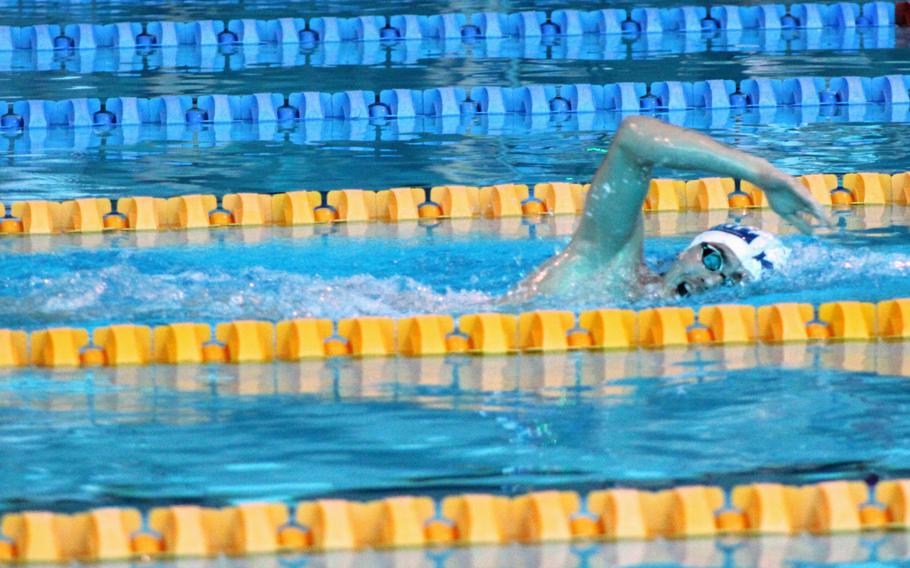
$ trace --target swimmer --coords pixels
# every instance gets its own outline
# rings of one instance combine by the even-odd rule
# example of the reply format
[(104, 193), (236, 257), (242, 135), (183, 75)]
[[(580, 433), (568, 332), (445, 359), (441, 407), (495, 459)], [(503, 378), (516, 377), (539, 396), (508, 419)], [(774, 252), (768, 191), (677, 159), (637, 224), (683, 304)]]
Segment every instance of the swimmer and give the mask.
[(539, 267), (506, 295), (503, 301), (520, 304), (540, 295), (563, 297), (598, 285), (618, 299), (657, 298), (677, 298), (699, 293), (723, 284), (732, 285), (756, 281), (786, 260), (787, 250), (773, 234), (755, 228), (731, 224), (718, 226), (696, 237), (664, 274), (653, 273), (643, 262), (643, 206), (654, 166), (713, 172), (719, 175), (745, 180), (763, 189), (773, 210), (804, 233), (810, 233), (812, 218), (828, 224), (827, 216), (801, 183), (762, 159), (724, 145), (703, 134), (646, 117), (635, 116), (623, 121), (593, 179), (581, 220), (570, 242), (564, 250)]

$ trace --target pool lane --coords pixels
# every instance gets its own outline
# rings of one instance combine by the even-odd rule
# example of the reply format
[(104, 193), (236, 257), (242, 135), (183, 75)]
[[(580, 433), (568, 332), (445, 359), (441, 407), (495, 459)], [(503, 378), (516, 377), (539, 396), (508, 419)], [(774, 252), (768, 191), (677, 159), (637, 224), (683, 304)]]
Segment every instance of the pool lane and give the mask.
[(307, 84), (306, 90), (341, 91), (356, 88), (425, 88), (449, 85), (552, 83), (554, 67), (559, 69), (559, 80), (564, 83), (624, 81), (634, 66), (638, 80), (692, 80), (708, 77), (737, 78), (775, 76), (781, 73), (828, 76), (865, 74), (871, 61), (881, 73), (907, 73), (906, 59), (902, 54), (910, 44), (910, 28), (884, 27), (858, 30), (818, 29), (787, 32), (751, 30), (710, 34), (662, 33), (633, 37), (589, 35), (561, 37), (553, 46), (541, 42), (539, 38), (507, 38), (465, 43), (460, 40), (325, 43), (309, 49), (294, 45), (253, 45), (222, 48), (215, 46), (188, 46), (142, 50), (104, 48), (66, 52), (20, 50), (0, 52), (0, 100), (89, 96), (103, 97), (125, 95), (147, 97), (180, 94), (259, 92), (266, 84), (269, 91), (292, 92)]
[(480, 358), (459, 356), (413, 360), (389, 358), (267, 365), (152, 367), (64, 371), (6, 370), (0, 384), (0, 453), (6, 466), (0, 470), (0, 510), (43, 509), (73, 511), (109, 505), (148, 507), (179, 502), (210, 505), (262, 500), (287, 501), (330, 496), (365, 499), (404, 494), (447, 495), (462, 492), (520, 493), (551, 488), (587, 489), (620, 486), (654, 489), (696, 483), (725, 486), (762, 481), (796, 484), (826, 479), (861, 479), (873, 473), (886, 478), (906, 476), (910, 463), (899, 442), (908, 436), (906, 343), (849, 344), (753, 346), (624, 353), (581, 353)]
[[(433, 228), (401, 224), (384, 235), (329, 233), (316, 229), (206, 230), (162, 235), (162, 245), (150, 247), (140, 235), (98, 236), (89, 247), (78, 237), (46, 248), (41, 245), (59, 237), (39, 238), (33, 248), (28, 239), (1, 241), (5, 254), (0, 255), (0, 328), (33, 329), (55, 326), (97, 327), (113, 323), (160, 324), (184, 321), (213, 323), (244, 319), (275, 321), (300, 317), (339, 318), (358, 316), (402, 316), (429, 313), (458, 314), (496, 310), (568, 309), (578, 311), (615, 306), (641, 308), (669, 302), (655, 298), (627, 299), (595, 284), (554, 297), (541, 298), (523, 306), (500, 307), (495, 300), (567, 243), (574, 219), (559, 223), (534, 226), (513, 225), (511, 233), (500, 235), (482, 226), (498, 226), (498, 222), (476, 221)], [(910, 255), (907, 251), (908, 230), (905, 215), (891, 216), (885, 208), (869, 208), (868, 217), (884, 216), (881, 223), (865, 229), (849, 217), (843, 217), (843, 227), (828, 236), (813, 238), (793, 234), (769, 211), (756, 224), (785, 232), (784, 241), (792, 249), (789, 265), (765, 281), (745, 287), (723, 288), (673, 304), (696, 306), (727, 303), (768, 304), (782, 302), (822, 303), (834, 300), (878, 301), (906, 296), (910, 285)], [(675, 256), (691, 236), (665, 236), (646, 240), (646, 259), (657, 271)], [(694, 232), (728, 219), (722, 215), (696, 217), (688, 227)], [(649, 229), (656, 232), (678, 220), (649, 215)]]
[[(108, 133), (86, 128), (35, 130), (0, 140), (0, 194), (4, 203), (27, 199), (64, 200), (78, 197), (171, 196), (198, 193), (220, 195), (237, 192), (275, 193), (302, 189), (319, 190), (354, 188), (379, 190), (394, 187), (457, 184), (535, 183), (557, 181), (589, 182), (624, 114), (617, 113), (584, 113), (556, 120), (546, 115), (524, 117), (516, 115), (445, 120), (393, 120), (374, 125), (367, 121), (299, 121), (284, 129), (277, 125), (225, 124), (198, 128), (176, 127), (121, 128)], [(789, 109), (764, 109), (742, 113), (728, 110), (712, 112), (695, 111), (657, 115), (668, 121), (698, 129), (738, 148), (760, 155), (791, 174), (873, 171), (892, 173), (907, 171), (906, 142), (910, 137), (907, 106), (860, 105), (852, 107)], [(698, 173), (657, 169), (654, 175), (669, 177), (696, 177)]]
[(235, 94), (308, 91), (338, 92), (355, 89), (425, 89), (444, 86), (593, 83), (598, 84), (627, 81), (690, 81), (712, 78), (737, 80), (752, 77), (868, 75), (871, 68), (878, 75), (910, 73), (910, 63), (905, 55), (910, 36), (908, 29), (891, 27), (854, 31), (827, 29), (798, 32), (788, 35), (748, 32), (703, 36), (699, 34), (650, 34), (631, 42), (619, 36), (590, 36), (563, 39), (555, 47), (521, 41), (483, 42), (468, 47), (460, 43), (401, 42), (391, 47), (375, 43), (324, 44), (312, 51), (286, 46), (252, 46), (232, 50), (204, 49), (189, 50), (161, 49), (146, 55), (130, 51), (82, 50), (65, 57), (53, 52), (0, 52), (0, 100), (130, 96), (148, 97), (172, 95)]

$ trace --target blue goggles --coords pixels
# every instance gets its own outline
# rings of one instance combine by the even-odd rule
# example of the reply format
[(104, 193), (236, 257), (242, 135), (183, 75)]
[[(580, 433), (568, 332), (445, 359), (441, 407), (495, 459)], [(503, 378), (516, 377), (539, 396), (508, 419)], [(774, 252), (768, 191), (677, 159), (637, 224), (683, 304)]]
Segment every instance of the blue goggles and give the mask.
[(719, 249), (708, 243), (702, 243), (701, 247), (702, 255), (702, 262), (706, 269), (711, 272), (722, 272), (725, 263), (723, 254)]

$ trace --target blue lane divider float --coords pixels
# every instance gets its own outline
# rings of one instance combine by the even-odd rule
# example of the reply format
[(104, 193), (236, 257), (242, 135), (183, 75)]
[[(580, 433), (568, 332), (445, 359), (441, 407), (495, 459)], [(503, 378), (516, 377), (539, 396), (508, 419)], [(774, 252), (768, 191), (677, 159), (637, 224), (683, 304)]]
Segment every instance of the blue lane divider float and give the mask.
[(882, 77), (801, 77), (778, 79), (761, 78), (745, 79), (738, 83), (727, 80), (708, 80), (693, 82), (663, 81), (650, 84), (631, 82), (606, 84), (530, 85), (511, 88), (491, 86), (470, 87), (450, 86), (423, 90), (389, 89), (378, 92), (357, 90), (334, 93), (307, 92), (236, 95), (210, 94), (199, 96), (164, 96), (147, 99), (130, 97), (80, 98), (57, 101), (40, 100), (0, 101), (0, 128), (17, 130), (53, 127), (85, 127), (116, 124), (148, 124), (181, 125), (204, 123), (271, 122), (301, 119), (338, 119), (345, 120), (461, 116), (479, 114), (557, 115), (603, 111), (639, 112), (729, 108), (771, 108), (793, 106), (864, 105), (868, 103), (907, 105), (910, 75), (890, 75)]
[(90, 50), (72, 50), (63, 57), (56, 51), (0, 51), (0, 72), (50, 71), (57, 72), (63, 69), (69, 73), (122, 73), (173, 69), (180, 73), (234, 71), (251, 65), (277, 67), (307, 66), (328, 67), (343, 65), (375, 65), (387, 62), (393, 65), (414, 65), (441, 55), (469, 57), (476, 60), (488, 58), (509, 58), (563, 60), (623, 60), (655, 52), (659, 55), (706, 52), (794, 52), (816, 50), (864, 50), (893, 48), (897, 45), (895, 28), (878, 27), (859, 31), (855, 29), (799, 29), (784, 33), (779, 30), (738, 30), (720, 31), (710, 35), (670, 32), (626, 38), (620, 35), (602, 36), (583, 35), (563, 37), (556, 45), (546, 46), (537, 39), (505, 37), (497, 38), (480, 38), (475, 45), (467, 45), (460, 38), (402, 42), (389, 46), (380, 42), (319, 44), (312, 50), (302, 50), (298, 44), (263, 44), (226, 47), (217, 45), (179, 45), (172, 47), (140, 48), (138, 40), (134, 52), (107, 47)]
[(74, 50), (104, 47), (123, 48), (188, 45), (253, 45), (262, 43), (312, 45), (321, 42), (406, 40), (459, 38), (469, 41), (482, 37), (490, 38), (505, 37), (539, 38), (543, 42), (555, 37), (588, 34), (625, 34), (677, 32), (687, 33), (720, 30), (808, 28), (847, 28), (895, 25), (895, 6), (893, 2), (877, 1), (867, 3), (841, 2), (830, 4), (807, 3), (748, 6), (719, 5), (710, 8), (690, 6), (665, 8), (603, 9), (591, 11), (566, 10), (517, 12), (508, 14), (485, 12), (470, 15), (453, 13), (432, 15), (363, 16), (350, 18), (320, 17), (304, 18), (208, 20), (185, 22), (162, 21), (101, 24), (41, 24), (21, 27), (0, 26), (0, 50)]
[[(470, 135), (523, 137), (549, 132), (605, 132), (615, 130), (628, 113), (609, 111), (575, 113), (559, 111), (546, 114), (523, 115), (515, 113), (433, 116), (416, 116), (412, 118), (382, 121), (333, 119), (219, 123), (143, 123), (135, 120), (89, 128), (52, 127), (17, 130), (12, 128), (0, 129), (0, 136), (6, 156), (35, 155), (46, 151), (81, 152), (103, 147), (108, 155), (134, 151), (131, 146), (150, 142), (204, 148), (239, 142), (286, 142), (303, 145), (321, 142), (345, 142), (408, 141), (424, 135)], [(768, 124), (798, 126), (819, 123), (909, 123), (910, 105), (856, 104), (765, 107), (702, 107), (653, 115), (669, 122), (694, 129), (720, 129), (736, 131)], [(267, 94), (258, 98), (271, 108), (285, 101)], [(141, 106), (131, 111), (143, 113)]]

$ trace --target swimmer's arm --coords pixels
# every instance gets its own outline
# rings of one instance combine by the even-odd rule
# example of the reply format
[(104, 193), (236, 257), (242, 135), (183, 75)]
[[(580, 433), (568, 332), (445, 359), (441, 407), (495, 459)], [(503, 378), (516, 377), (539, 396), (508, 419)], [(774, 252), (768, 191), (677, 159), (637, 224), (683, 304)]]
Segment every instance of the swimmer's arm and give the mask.
[(593, 179), (582, 219), (575, 236), (576, 241), (597, 243), (602, 250), (611, 250), (613, 254), (630, 246), (641, 247), (641, 210), (647, 194), (653, 166), (712, 172), (718, 175), (746, 180), (763, 189), (775, 211), (802, 231), (810, 233), (811, 227), (803, 215), (827, 222), (825, 214), (803, 186), (794, 178), (780, 171), (765, 160), (722, 144), (705, 135), (651, 118), (635, 116), (625, 119), (614, 137), (608, 152)]

